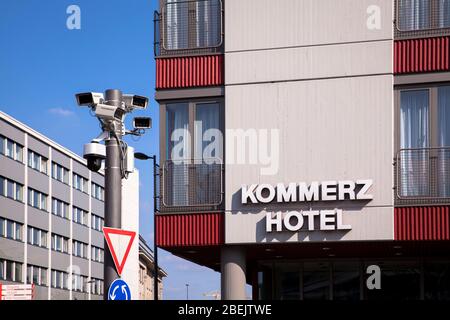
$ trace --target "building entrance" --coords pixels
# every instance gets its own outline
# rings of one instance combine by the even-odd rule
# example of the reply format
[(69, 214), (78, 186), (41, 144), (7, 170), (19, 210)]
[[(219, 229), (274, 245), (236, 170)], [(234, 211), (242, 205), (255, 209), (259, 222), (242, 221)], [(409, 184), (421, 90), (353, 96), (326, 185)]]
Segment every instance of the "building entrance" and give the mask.
[[(266, 261), (259, 263), (258, 274), (258, 299), (263, 300), (267, 299), (290, 300), (425, 300), (450, 300), (450, 260), (440, 260), (416, 258), (411, 259), (367, 260), (358, 260), (346, 259), (342, 260)], [(379, 278), (380, 289), (370, 289), (367, 282), (373, 283), (373, 277), (377, 276), (371, 269), (377, 270), (379, 266)], [(369, 266), (377, 266), (368, 269)]]

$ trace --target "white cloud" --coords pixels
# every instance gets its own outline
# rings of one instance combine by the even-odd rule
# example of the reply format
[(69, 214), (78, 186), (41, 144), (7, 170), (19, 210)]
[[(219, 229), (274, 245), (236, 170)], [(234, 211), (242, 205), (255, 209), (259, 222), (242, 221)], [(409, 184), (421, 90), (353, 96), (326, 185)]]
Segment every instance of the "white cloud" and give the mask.
[(64, 117), (69, 117), (74, 115), (75, 113), (72, 111), (68, 109), (60, 108), (52, 108), (47, 111), (50, 112), (52, 114)]

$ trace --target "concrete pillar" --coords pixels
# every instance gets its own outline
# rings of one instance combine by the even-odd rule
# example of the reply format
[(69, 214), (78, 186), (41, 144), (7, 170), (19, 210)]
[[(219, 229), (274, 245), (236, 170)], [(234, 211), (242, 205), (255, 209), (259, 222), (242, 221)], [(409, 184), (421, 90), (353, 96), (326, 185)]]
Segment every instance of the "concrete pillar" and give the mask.
[(221, 249), (221, 296), (222, 300), (246, 300), (246, 292), (245, 288), (246, 284), (246, 258), (244, 249), (236, 246), (226, 246)]

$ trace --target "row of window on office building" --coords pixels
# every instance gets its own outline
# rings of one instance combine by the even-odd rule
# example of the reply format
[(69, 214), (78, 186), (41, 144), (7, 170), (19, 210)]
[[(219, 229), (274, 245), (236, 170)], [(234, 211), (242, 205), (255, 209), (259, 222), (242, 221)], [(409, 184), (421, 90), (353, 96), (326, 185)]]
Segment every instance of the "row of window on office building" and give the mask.
[[(48, 248), (48, 244), (50, 240), (52, 250), (69, 254), (69, 243), (72, 242), (72, 255), (82, 258), (88, 259), (88, 244), (77, 240), (71, 240), (68, 238), (51, 232), (51, 236), (49, 239), (49, 233), (44, 230), (30, 226), (28, 226), (28, 230), (27, 242), (32, 245), (44, 248)], [(23, 224), (7, 219), (0, 217), (0, 237), (7, 238), (18, 241), (23, 241)], [(91, 245), (91, 253), (90, 260), (103, 263), (104, 259), (104, 250), (98, 247)]]
[[(23, 146), (11, 140), (0, 135), (0, 153), (16, 161), (23, 163), (24, 158), (23, 153)], [(28, 165), (29, 167), (42, 173), (48, 175), (49, 160), (34, 151), (28, 150)], [(68, 185), (70, 185), (69, 180), (70, 170), (52, 161), (51, 168), (51, 174), (52, 178)], [(88, 179), (81, 176), (73, 172), (72, 179), (72, 185), (75, 189), (88, 194)], [(91, 194), (93, 198), (103, 201), (104, 199), (104, 188), (95, 183), (91, 183)]]
[[(72, 290), (75, 291), (87, 293), (91, 287), (90, 291), (92, 294), (103, 295), (103, 281), (100, 279), (92, 278), (90, 279), (86, 276), (73, 273), (70, 280), (69, 277), (69, 273), (63, 271), (51, 269), (50, 278), (51, 283), (50, 284), (52, 288), (63, 289), (70, 290), (69, 285), (71, 279), (72, 282)], [(23, 282), (22, 273), (23, 264), (18, 262), (2, 259), (0, 259), (0, 280), (16, 282)], [(26, 283), (41, 286), (49, 286), (49, 278), (48, 269), (43, 267), (32, 265), (27, 265)]]
[[(70, 205), (65, 202), (55, 198), (52, 198), (51, 209), (52, 214), (71, 220), (76, 223), (86, 226), (89, 224), (88, 213), (86, 210), (73, 206), (72, 209), (72, 217), (69, 217)], [(0, 195), (18, 201), (23, 202), (23, 185), (12, 180), (0, 176)], [(48, 211), (48, 195), (28, 187), (28, 205), (41, 210)], [(91, 228), (98, 231), (102, 231), (104, 219), (97, 215), (91, 213)]]

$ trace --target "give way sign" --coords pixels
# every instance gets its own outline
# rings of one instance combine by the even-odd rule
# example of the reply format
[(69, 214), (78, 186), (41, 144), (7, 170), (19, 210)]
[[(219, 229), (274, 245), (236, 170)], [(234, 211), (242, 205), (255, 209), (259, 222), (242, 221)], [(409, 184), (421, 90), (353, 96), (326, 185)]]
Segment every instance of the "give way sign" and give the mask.
[(118, 274), (120, 277), (122, 272), (131, 248), (133, 242), (137, 232), (132, 231), (128, 231), (120, 229), (105, 227), (103, 227), (103, 233), (114, 262)]

